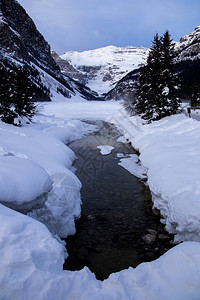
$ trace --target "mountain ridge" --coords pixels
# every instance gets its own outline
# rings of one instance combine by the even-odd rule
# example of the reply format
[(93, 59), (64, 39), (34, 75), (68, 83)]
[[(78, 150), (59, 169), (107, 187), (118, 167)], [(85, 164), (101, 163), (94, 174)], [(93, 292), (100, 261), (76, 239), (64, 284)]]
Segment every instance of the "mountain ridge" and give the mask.
[(124, 76), (131, 71), (137, 68), (145, 63), (147, 55), (147, 49), (143, 47), (137, 47), (131, 46), (119, 47), (111, 45), (104, 47), (81, 52), (75, 51), (69, 51), (64, 54), (60, 56), (61, 59), (67, 61), (71, 64), (86, 77), (87, 84), (91, 89), (95, 90), (100, 94), (104, 94), (108, 92), (113, 86), (118, 81)]
[(31, 74), (31, 79), (37, 92), (34, 101), (49, 101), (56, 97), (63, 101), (63, 98), (70, 98), (77, 96), (89, 100), (92, 98), (96, 99), (97, 94), (78, 82), (74, 82), (69, 78), (64, 76), (61, 72), (60, 68), (51, 55), (51, 47), (40, 32), (38, 31), (36, 26), (32, 19), (29, 16), (24, 8), (15, 0), (0, 0), (0, 62), (15, 72), (17, 67), (26, 63), (29, 67)]
[[(136, 85), (142, 66), (145, 65), (148, 54), (150, 48), (129, 46), (121, 47), (111, 45), (106, 47), (78, 52), (79, 51), (68, 51), (64, 54), (60, 56), (63, 62), (67, 61), (78, 71), (82, 73), (88, 86), (104, 96), (106, 101), (113, 99), (117, 100), (122, 99), (126, 99), (134, 96)], [(183, 82), (183, 97), (189, 97), (191, 85), (198, 83), (200, 81), (196, 69), (199, 70), (198, 63), (200, 56), (200, 26), (197, 26), (194, 31), (180, 38), (180, 42), (175, 42), (176, 58), (175, 62), (176, 64), (176, 69), (180, 76)], [(190, 75), (192, 79), (190, 79), (186, 68), (191, 69), (191, 73), (195, 75)], [(196, 76), (197, 79), (193, 78)]]

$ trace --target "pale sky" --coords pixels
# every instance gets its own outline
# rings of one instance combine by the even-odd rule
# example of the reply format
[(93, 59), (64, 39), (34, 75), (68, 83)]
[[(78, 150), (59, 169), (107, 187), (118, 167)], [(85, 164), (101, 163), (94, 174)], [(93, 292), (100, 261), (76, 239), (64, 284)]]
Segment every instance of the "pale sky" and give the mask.
[(29, 15), (34, 21), (38, 29), (56, 52), (60, 54), (73, 50), (81, 51), (98, 48), (110, 45), (121, 46), (140, 46), (149, 47), (154, 36), (157, 32), (160, 36), (168, 29), (172, 37), (176, 42), (184, 35), (193, 31), (196, 26), (200, 25), (200, 0), (17, 0), (26, 10)]

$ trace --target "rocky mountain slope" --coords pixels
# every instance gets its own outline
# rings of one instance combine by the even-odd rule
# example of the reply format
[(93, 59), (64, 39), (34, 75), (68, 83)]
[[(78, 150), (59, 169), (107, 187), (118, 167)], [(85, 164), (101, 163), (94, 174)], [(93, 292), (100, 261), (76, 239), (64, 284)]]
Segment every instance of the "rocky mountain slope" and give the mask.
[(197, 26), (194, 31), (188, 34), (181, 38), (179, 42), (176, 43), (177, 58), (177, 62), (189, 60), (193, 60), (200, 59), (200, 26)]
[(182, 81), (182, 92), (181, 96), (186, 99), (190, 100), (192, 90), (193, 90), (195, 86), (200, 86), (200, 26), (197, 26), (194, 31), (188, 34), (181, 38), (179, 42), (176, 45), (177, 54), (176, 63), (176, 69), (179, 74)]
[[(79, 72), (83, 74), (88, 86), (93, 90), (97, 91), (100, 94), (104, 94), (114, 87), (117, 82), (128, 73), (142, 65), (146, 62), (147, 53), (147, 49), (142, 47), (121, 47), (110, 46), (101, 48), (87, 51), (79, 52), (73, 51), (67, 52), (59, 57), (64, 61), (71, 63)], [(60, 65), (59, 66), (64, 73), (64, 66)], [(76, 75), (75, 73), (75, 77), (69, 73), (73, 78), (77, 79)]]
[(79, 83), (75, 82), (62, 74), (58, 65), (52, 57), (50, 46), (37, 29), (32, 19), (28, 15), (22, 6), (15, 0), (0, 0), (0, 62), (15, 71), (17, 66), (22, 65), (25, 61), (28, 65), (31, 73), (31, 78), (37, 92), (34, 100), (50, 100), (58, 93), (62, 96), (69, 98), (77, 95), (87, 99), (95, 99), (95, 95), (90, 89)]
[(85, 85), (87, 83), (87, 79), (85, 75), (81, 72), (74, 68), (68, 61), (61, 58), (56, 52), (52, 50), (51, 52), (51, 56), (52, 56), (54, 60), (60, 68), (63, 75), (66, 76), (67, 76), (79, 82), (80, 83)]

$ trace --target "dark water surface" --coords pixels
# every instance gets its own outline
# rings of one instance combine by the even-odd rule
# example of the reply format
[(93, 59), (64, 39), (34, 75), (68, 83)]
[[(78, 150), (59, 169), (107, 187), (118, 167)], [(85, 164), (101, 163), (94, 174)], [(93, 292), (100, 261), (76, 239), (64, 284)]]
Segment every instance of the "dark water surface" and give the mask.
[[(69, 147), (76, 153), (77, 159), (74, 166), (77, 169), (76, 174), (81, 181), (83, 185), (81, 192), (83, 205), (82, 206), (82, 216), (76, 223), (76, 234), (67, 238), (67, 251), (69, 255), (64, 265), (64, 269), (71, 270), (79, 270), (86, 266), (96, 275), (97, 279), (103, 280), (113, 273), (129, 267), (134, 267), (143, 262), (153, 260), (157, 258), (173, 246), (171, 242), (173, 237), (166, 233), (163, 226), (160, 222), (160, 218), (153, 213), (151, 197), (148, 187), (138, 181), (138, 178), (132, 175), (122, 167), (118, 165), (120, 158), (117, 157), (117, 153), (122, 153), (125, 155), (137, 153), (129, 144), (117, 142), (117, 138), (121, 135), (114, 125), (100, 121), (97, 121), (98, 131), (82, 139), (71, 143)], [(103, 156), (97, 148), (100, 145), (107, 145), (116, 147), (109, 155)], [(151, 233), (156, 237), (155, 241), (151, 244), (144, 241), (143, 237)]]

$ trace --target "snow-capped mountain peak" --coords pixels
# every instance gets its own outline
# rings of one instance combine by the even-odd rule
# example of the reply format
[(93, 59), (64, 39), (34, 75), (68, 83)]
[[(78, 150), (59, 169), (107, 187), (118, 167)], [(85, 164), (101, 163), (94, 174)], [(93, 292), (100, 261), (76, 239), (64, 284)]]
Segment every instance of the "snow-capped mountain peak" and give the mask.
[(142, 64), (146, 62), (147, 53), (147, 49), (143, 47), (136, 47), (130, 46), (122, 47), (118, 47), (111, 45), (106, 47), (81, 52), (73, 51), (66, 52), (65, 54), (61, 55), (61, 59), (69, 61), (74, 67), (80, 71), (86, 76), (89, 87), (99, 93), (105, 93), (109, 91), (117, 81), (118, 81), (124, 76), (131, 71), (138, 68)]
[[(93, 66), (98, 66), (102, 65), (103, 66), (116, 62), (123, 64), (127, 59), (132, 60), (133, 56), (138, 57), (140, 60), (145, 51), (146, 53), (146, 49), (142, 47), (135, 47), (131, 46), (121, 47), (111, 45), (109, 46), (90, 50), (81, 52), (73, 51), (66, 52), (65, 54), (61, 55), (61, 59), (66, 59), (72, 63), (74, 65), (78, 66), (82, 65)], [(134, 62), (131, 64), (134, 65)]]

